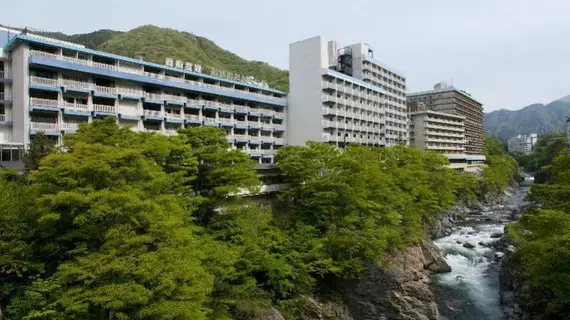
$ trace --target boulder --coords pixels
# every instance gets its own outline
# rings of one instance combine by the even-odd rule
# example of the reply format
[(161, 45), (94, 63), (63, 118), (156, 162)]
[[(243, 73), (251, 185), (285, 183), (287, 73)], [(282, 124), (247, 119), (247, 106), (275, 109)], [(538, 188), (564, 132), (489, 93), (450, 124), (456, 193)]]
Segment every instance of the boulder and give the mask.
[(492, 233), (491, 236), (491, 238), (499, 238), (503, 236), (503, 233), (497, 232), (496, 233)]
[(476, 248), (474, 247), (476, 246), (468, 242), (464, 242), (463, 245), (463, 247), (470, 249)]

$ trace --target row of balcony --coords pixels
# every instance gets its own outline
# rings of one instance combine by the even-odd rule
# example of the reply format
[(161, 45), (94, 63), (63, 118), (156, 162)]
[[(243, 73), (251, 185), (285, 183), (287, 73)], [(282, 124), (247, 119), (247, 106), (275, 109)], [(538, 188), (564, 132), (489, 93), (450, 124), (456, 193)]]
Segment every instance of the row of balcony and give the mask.
[(382, 108), (382, 104), (383, 100), (378, 98), (371, 100), (371, 99), (358, 96), (356, 100), (351, 98), (343, 97), (339, 97), (335, 95), (322, 94), (322, 101), (325, 103), (333, 103), (350, 107), (356, 107), (372, 111), (378, 111)]
[(366, 88), (355, 89), (353, 85), (347, 85), (340, 83), (335, 83), (327, 81), (321, 81), (321, 85), (323, 89), (328, 89), (336, 91), (343, 94), (346, 94), (373, 101), (382, 101), (382, 94), (371, 90)]
[(428, 135), (432, 135), (448, 137), (462, 138), (465, 136), (461, 133), (448, 131), (432, 130), (426, 130), (425, 129), (424, 134)]
[(466, 142), (466, 140), (462, 139), (455, 139), (443, 138), (428, 136), (427, 135), (425, 139), (427, 142), (442, 143), (459, 144), (464, 145)]
[(377, 136), (370, 138), (364, 138), (348, 136), (348, 137), (343, 134), (340, 136), (332, 134), (322, 134), (322, 142), (345, 143), (354, 143), (368, 145), (383, 145), (385, 140), (381, 137)]
[(465, 128), (462, 126), (450, 126), (438, 125), (428, 122), (424, 126), (428, 129), (437, 129), (456, 132), (461, 132), (461, 133), (465, 132)]
[(346, 111), (342, 109), (334, 108), (322, 107), (322, 111), (324, 115), (332, 115), (337, 117), (341, 117), (357, 119), (364, 120), (362, 121), (382, 122), (384, 118), (381, 113), (373, 112), (367, 112), (367, 115), (363, 112), (356, 112)]
[(441, 123), (447, 124), (455, 126), (463, 126), (465, 122), (461, 121), (451, 120), (429, 116), (427, 119), (428, 122), (432, 122)]
[(245, 90), (241, 90), (231, 87), (229, 87), (185, 79), (182, 77), (177, 77), (143, 71), (142, 68), (138, 69), (96, 62), (89, 60), (82, 59), (44, 52), (36, 50), (30, 50), (30, 56), (37, 56), (50, 59), (57, 60), (104, 69), (106, 70), (117, 71), (136, 74), (156, 78), (188, 83), (201, 87), (210, 88), (214, 88), (219, 90), (237, 92), (247, 92), (248, 94), (275, 101), (280, 102), (286, 101), (286, 98), (282, 97), (274, 97), (276, 96)]
[(79, 124), (86, 123), (88, 122), (70, 122), (56, 123), (40, 122), (32, 121), (29, 128), (35, 131), (39, 131), (49, 133), (65, 131), (75, 131), (79, 128)]
[(339, 129), (352, 131), (359, 132), (365, 132), (380, 133), (382, 132), (382, 128), (380, 126), (376, 127), (372, 127), (361, 125), (332, 121), (323, 120), (322, 123), (323, 128), (334, 129)]

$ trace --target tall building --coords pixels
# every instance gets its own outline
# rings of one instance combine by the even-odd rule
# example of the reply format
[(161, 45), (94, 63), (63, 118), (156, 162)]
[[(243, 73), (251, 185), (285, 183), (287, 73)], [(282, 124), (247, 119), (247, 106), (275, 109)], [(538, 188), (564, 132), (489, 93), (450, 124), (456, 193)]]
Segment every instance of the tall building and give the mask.
[(409, 102), (419, 101), (424, 103), (427, 109), (439, 112), (458, 115), (465, 117), (465, 121), (466, 153), (472, 155), (480, 155), (484, 154), (483, 128), (483, 108), (482, 104), (465, 91), (459, 90), (443, 82), (435, 85), (433, 90), (408, 94), (407, 98)]
[(288, 143), (295, 145), (303, 145), (309, 140), (327, 142), (340, 146), (350, 143), (355, 143), (372, 146), (392, 146), (398, 143), (408, 143), (408, 120), (406, 110), (405, 78), (399, 72), (387, 67), (376, 60), (372, 49), (368, 44), (360, 43), (344, 47), (333, 41), (328, 42), (323, 37), (315, 37), (290, 44), (289, 70), (290, 88), (288, 114)]
[(217, 71), (206, 74), (201, 66), (169, 59), (162, 65), (88, 49), (83, 46), (30, 34), (20, 34), (9, 38), (0, 59), (0, 163), (15, 161), (21, 158), (21, 149), (30, 142), (30, 137), (40, 132), (44, 132), (60, 144), (63, 135), (74, 133), (80, 124), (89, 122), (98, 117), (115, 117), (118, 124), (129, 127), (136, 131), (155, 132), (169, 135), (186, 126), (207, 126), (220, 127), (226, 132), (232, 148), (243, 150), (259, 163), (272, 163), (277, 150), (285, 144), (286, 93), (268, 87), (262, 83), (251, 78)]
[(515, 153), (520, 152), (528, 155), (533, 152), (534, 146), (538, 140), (538, 134), (530, 134), (528, 135), (520, 135), (508, 139), (508, 151), (511, 153)]

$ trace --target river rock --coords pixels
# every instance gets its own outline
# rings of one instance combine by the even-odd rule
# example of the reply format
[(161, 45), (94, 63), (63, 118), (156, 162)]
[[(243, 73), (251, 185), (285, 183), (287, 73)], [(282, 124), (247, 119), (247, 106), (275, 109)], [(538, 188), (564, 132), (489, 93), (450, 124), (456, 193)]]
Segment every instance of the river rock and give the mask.
[(438, 249), (430, 240), (426, 239), (420, 243), (409, 247), (406, 251), (396, 253), (388, 257), (385, 265), (374, 263), (368, 265), (362, 278), (355, 282), (345, 282), (343, 286), (343, 296), (354, 319), (363, 320), (396, 319), (438, 320), (439, 315), (435, 298), (428, 285), (430, 281), (429, 275), (433, 273), (447, 272), (451, 270)]
[(504, 235), (503, 234), (503, 233), (498, 232), (496, 233), (491, 234), (491, 236), (489, 237), (494, 238), (499, 238)]
[(466, 243), (463, 243), (463, 247), (470, 249), (476, 248), (474, 247), (476, 246), (468, 242), (464, 242)]

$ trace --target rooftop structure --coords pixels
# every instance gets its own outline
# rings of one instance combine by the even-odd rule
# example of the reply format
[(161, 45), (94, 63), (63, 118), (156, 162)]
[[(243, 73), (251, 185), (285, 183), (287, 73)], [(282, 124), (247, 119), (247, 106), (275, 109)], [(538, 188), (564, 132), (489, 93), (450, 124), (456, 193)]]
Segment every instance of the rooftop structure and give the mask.
[(408, 120), (406, 112), (405, 78), (402, 74), (385, 66), (374, 59), (372, 48), (366, 44), (360, 43), (344, 47), (333, 41), (328, 42), (323, 37), (315, 37), (290, 44), (290, 87), (288, 117), (288, 142), (294, 145), (303, 145), (309, 140), (327, 142), (341, 147), (349, 143), (355, 143), (371, 146), (392, 146), (398, 143), (408, 144)]

